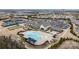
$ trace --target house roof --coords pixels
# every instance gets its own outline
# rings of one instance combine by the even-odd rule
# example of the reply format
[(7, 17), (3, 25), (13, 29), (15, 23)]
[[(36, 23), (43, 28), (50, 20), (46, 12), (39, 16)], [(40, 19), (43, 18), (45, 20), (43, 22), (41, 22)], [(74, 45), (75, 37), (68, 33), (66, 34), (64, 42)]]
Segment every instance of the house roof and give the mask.
[(43, 22), (43, 25), (44, 27), (51, 26), (49, 22)]
[(60, 20), (56, 21), (52, 21), (51, 24), (52, 29), (59, 31), (63, 29), (64, 29), (68, 28), (68, 24), (67, 24), (62, 21), (58, 21)]

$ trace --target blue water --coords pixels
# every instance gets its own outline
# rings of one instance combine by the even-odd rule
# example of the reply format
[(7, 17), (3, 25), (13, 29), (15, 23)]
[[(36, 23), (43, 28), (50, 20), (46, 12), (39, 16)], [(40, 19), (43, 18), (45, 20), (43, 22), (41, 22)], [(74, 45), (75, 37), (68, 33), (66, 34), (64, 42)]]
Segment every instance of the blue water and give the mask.
[(31, 31), (26, 31), (28, 32), (24, 32), (24, 35), (28, 37), (33, 38), (35, 40), (40, 40), (41, 38), (41, 37), (40, 33)]

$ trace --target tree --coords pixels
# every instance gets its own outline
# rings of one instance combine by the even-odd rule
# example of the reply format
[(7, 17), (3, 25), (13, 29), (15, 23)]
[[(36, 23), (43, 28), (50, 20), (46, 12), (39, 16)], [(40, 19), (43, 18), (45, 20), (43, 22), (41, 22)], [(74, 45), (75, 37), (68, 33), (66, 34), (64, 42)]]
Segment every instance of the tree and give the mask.
[(31, 19), (32, 18), (31, 15), (27, 15), (29, 16), (26, 18)]

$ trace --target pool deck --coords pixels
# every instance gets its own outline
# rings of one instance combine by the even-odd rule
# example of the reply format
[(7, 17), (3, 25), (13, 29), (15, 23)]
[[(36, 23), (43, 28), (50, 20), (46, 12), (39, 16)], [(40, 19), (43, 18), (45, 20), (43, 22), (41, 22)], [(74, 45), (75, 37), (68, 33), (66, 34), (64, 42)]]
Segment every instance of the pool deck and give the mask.
[[(41, 45), (44, 44), (47, 40), (50, 43), (51, 41), (53, 41), (53, 36), (50, 34), (49, 33), (41, 32), (41, 31), (32, 31), (32, 32), (36, 32), (39, 33), (41, 35), (41, 39), (37, 40), (37, 42), (36, 41), (34, 45)], [(29, 32), (31, 32), (30, 30)], [(28, 31), (27, 31), (28, 32)]]

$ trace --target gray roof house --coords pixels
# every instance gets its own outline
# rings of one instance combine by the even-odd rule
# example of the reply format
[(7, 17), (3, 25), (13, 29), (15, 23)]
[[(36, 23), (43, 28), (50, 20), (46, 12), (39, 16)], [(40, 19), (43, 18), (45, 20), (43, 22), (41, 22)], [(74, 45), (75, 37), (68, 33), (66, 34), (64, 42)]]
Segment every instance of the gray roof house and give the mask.
[(44, 28), (42, 29), (47, 30), (47, 28), (51, 27), (51, 26), (50, 22), (43, 20), (45, 21), (40, 22), (42, 23), (40, 27), (40, 28)]
[(39, 29), (41, 24), (36, 21), (32, 21), (31, 26), (36, 29)]
[(53, 21), (51, 22), (51, 26), (52, 30), (61, 31), (64, 29), (66, 29), (70, 26), (62, 21), (57, 20), (59, 21), (57, 21)]

